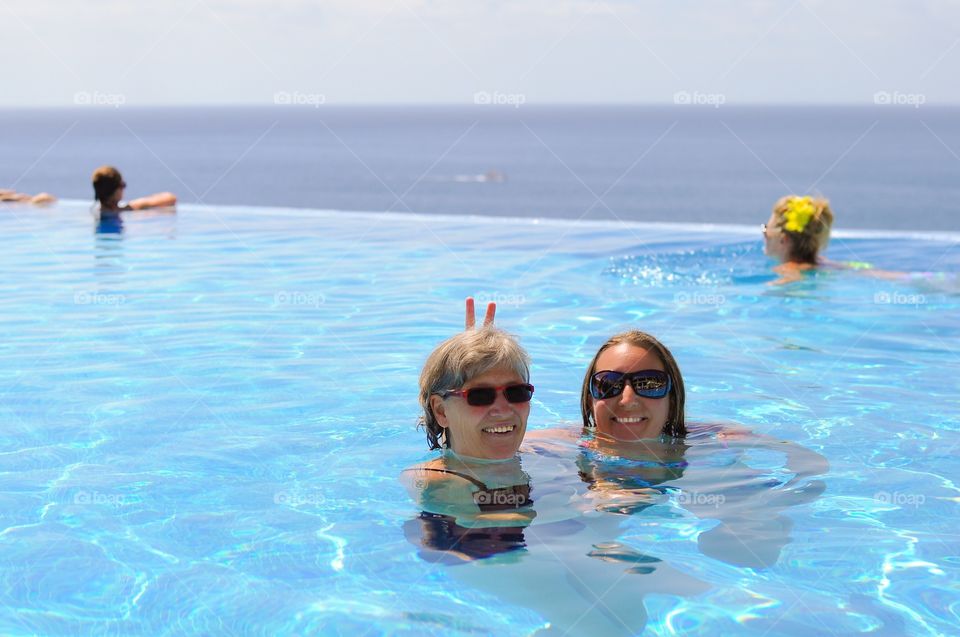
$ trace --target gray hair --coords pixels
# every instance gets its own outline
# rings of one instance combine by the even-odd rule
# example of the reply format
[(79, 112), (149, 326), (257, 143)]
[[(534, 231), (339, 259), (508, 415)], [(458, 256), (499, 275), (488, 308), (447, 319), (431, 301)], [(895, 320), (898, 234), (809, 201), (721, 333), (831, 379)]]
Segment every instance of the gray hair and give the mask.
[(419, 379), (419, 399), (423, 412), (417, 425), (425, 428), (430, 450), (450, 447), (449, 432), (439, 425), (430, 405), (430, 396), (449, 390), (460, 389), (471, 379), (497, 367), (507, 367), (515, 371), (525, 382), (529, 382), (530, 372), (530, 357), (513, 336), (493, 326), (487, 326), (480, 328), (467, 330), (447, 339), (435, 348), (426, 361)]

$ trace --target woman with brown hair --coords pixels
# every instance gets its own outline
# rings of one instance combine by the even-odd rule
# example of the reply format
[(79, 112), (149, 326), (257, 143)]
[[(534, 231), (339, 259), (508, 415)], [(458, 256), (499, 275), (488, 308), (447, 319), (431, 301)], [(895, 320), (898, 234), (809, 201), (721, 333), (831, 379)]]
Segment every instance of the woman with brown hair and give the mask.
[(158, 193), (123, 203), (123, 196), (126, 185), (119, 170), (111, 166), (101, 166), (93, 172), (92, 183), (96, 199), (99, 204), (99, 210), (100, 216), (114, 216), (123, 211), (129, 211), (163, 207), (171, 207), (176, 205), (177, 199), (173, 193), (167, 192)]

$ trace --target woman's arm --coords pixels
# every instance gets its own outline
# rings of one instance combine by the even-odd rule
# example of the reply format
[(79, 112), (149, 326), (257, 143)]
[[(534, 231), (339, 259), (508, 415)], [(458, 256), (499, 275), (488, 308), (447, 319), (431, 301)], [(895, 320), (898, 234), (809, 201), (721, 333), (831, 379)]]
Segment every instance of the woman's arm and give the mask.
[(170, 207), (175, 206), (177, 202), (177, 198), (173, 193), (167, 192), (163, 192), (136, 199), (129, 202), (128, 206), (130, 210), (140, 210), (159, 207)]
[(47, 205), (55, 203), (57, 200), (57, 198), (49, 193), (44, 192), (36, 195), (30, 198), (30, 203), (37, 205)]

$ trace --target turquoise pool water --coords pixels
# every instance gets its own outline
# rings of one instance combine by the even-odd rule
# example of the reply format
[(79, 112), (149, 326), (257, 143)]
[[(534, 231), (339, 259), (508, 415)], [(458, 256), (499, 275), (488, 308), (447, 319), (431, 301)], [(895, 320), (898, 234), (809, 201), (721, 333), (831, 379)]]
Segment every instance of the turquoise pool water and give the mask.
[[(958, 236), (837, 235), (829, 256), (869, 262), (894, 271), (948, 273), (892, 283), (847, 272), (824, 273), (789, 287), (773, 287), (756, 228), (593, 224), (186, 206), (175, 216), (130, 217), (123, 227), (95, 233), (86, 203), (66, 202), (53, 210), (1, 209), (4, 236), (0, 357), (0, 635), (361, 634), (527, 635), (546, 627), (573, 634), (933, 635), (955, 634), (960, 621), (958, 515), (958, 342)], [(534, 358), (532, 429), (574, 426), (579, 386), (587, 360), (606, 336), (635, 325), (669, 344), (685, 375), (692, 420), (738, 423), (785, 443), (723, 443), (710, 436), (690, 441), (683, 478), (635, 491), (630, 506), (593, 506), (577, 470), (594, 461), (614, 481), (638, 463), (616, 458), (586, 458), (574, 444), (561, 453), (529, 452), (522, 461), (541, 497), (523, 548), (470, 563), (448, 562), (419, 545), (416, 508), (397, 478), (404, 468), (431, 456), (416, 423), (416, 375), (431, 347), (462, 326), (462, 298), (499, 301), (498, 323), (519, 336)], [(795, 451), (826, 457), (827, 472), (795, 477), (785, 458)]]

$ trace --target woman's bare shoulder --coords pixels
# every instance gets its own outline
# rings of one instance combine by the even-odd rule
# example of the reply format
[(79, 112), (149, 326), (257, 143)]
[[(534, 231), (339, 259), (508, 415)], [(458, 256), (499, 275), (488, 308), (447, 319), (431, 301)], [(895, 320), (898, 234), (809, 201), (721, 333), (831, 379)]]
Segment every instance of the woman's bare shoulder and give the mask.
[(533, 430), (526, 432), (523, 443), (520, 448), (521, 453), (528, 453), (552, 455), (562, 454), (577, 446), (581, 438), (581, 428), (575, 426)]

